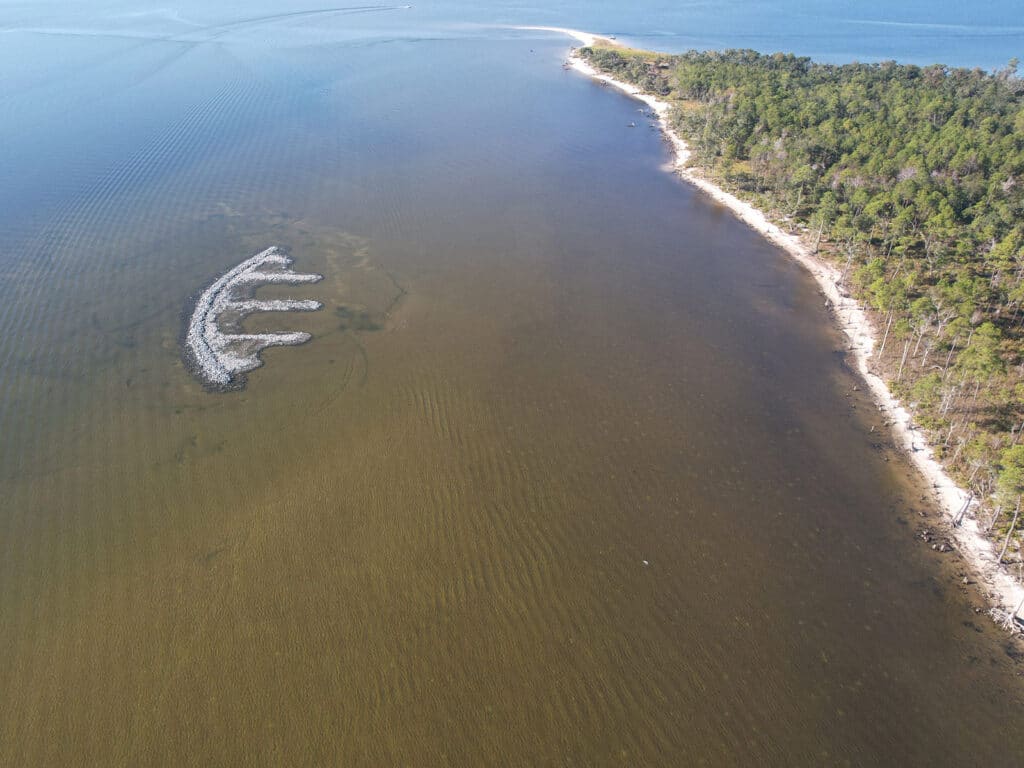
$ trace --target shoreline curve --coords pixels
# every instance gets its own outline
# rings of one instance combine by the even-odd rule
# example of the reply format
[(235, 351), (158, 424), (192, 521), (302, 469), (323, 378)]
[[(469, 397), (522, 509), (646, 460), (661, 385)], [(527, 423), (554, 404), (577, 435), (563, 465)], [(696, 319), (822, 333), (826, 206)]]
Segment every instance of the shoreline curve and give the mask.
[[(998, 561), (994, 545), (984, 534), (978, 520), (972, 515), (963, 515), (960, 525), (953, 522), (965, 511), (976, 505), (971, 495), (956, 484), (937, 460), (923, 432), (913, 424), (910, 415), (880, 377), (871, 371), (869, 363), (875, 348), (877, 333), (865, 309), (842, 289), (839, 270), (815, 256), (799, 238), (782, 230), (761, 210), (721, 188), (687, 165), (690, 155), (689, 147), (668, 122), (670, 104), (634, 86), (602, 73), (578, 56), (574, 47), (567, 60), (571, 68), (593, 79), (610, 85), (650, 107), (657, 119), (660, 130), (672, 147), (672, 172), (730, 210), (739, 220), (784, 251), (810, 273), (831, 306), (836, 324), (848, 339), (857, 372), (867, 385), (879, 410), (888, 418), (896, 444), (931, 487), (934, 500), (942, 512), (963, 559), (977, 576), (979, 589), (989, 601), (991, 617), (1008, 631), (1021, 632), (1023, 628), (1018, 613), (1024, 603), (1024, 589)], [(614, 46), (615, 42), (590, 32), (562, 27), (529, 26), (516, 28), (525, 31), (543, 31), (569, 36), (586, 47), (600, 40)]]

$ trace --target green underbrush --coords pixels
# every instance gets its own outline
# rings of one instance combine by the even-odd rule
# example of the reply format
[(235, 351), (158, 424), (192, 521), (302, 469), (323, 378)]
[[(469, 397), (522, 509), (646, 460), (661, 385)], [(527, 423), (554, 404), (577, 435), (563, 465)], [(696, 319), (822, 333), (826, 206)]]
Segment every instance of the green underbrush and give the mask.
[[(1017, 61), (996, 72), (894, 63), (828, 65), (792, 55), (733, 50), (672, 55), (595, 45), (578, 52), (597, 69), (665, 98), (673, 107), (670, 120), (692, 149), (691, 163), (710, 179), (761, 208), (842, 270), (845, 287), (871, 311), (881, 339), (872, 363), (925, 429), (947, 469), (984, 504), (983, 521), (994, 520), (993, 532), (1009, 526), (1024, 489), (1024, 446), (1019, 441), (1024, 422), (1024, 82), (1016, 75)], [(1007, 556), (1019, 557), (1016, 541)]]

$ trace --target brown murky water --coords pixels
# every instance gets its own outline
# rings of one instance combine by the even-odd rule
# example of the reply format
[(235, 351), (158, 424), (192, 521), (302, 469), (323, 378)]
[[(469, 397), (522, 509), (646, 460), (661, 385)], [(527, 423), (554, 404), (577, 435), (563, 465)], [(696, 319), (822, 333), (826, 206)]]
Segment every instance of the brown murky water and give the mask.
[[(880, 423), (842, 364), (841, 344), (809, 279), (777, 251), (660, 170), (664, 150), (648, 130), (627, 130), (636, 106), (557, 68), (558, 46), (451, 42), (392, 52), (321, 51), (316, 66), (296, 55), (309, 81), (295, 93), (293, 75), (227, 91), (198, 124), (180, 127), (182, 154), (152, 179), (131, 174), (46, 221), (5, 267), (8, 334), (2, 341), (5, 408), (0, 471), (0, 763), (7, 765), (1016, 765), (1024, 743), (1015, 648), (972, 609), (981, 599), (957, 587), (956, 566), (913, 542), (922, 493), (870, 426)], [(249, 319), (248, 327), (312, 331), (309, 345), (269, 350), (243, 393), (206, 394), (180, 365), (178, 339), (186, 299), (226, 268), (272, 243), (290, 247), (298, 270), (324, 273), (323, 283), (275, 293), (320, 299), (322, 312)], [(194, 147), (224, 110), (234, 111), (240, 137), (202, 153)]]

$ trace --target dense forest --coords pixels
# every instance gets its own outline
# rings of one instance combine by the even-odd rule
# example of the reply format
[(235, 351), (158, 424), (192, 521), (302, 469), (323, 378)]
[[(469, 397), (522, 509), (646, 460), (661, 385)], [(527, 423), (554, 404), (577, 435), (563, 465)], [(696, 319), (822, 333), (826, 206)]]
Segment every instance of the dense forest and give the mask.
[(829, 65), (786, 54), (763, 55), (747, 49), (668, 55), (595, 45), (577, 52), (598, 69), (664, 98), (673, 106), (670, 120), (692, 149), (691, 164), (714, 182), (755, 203), (789, 231), (800, 231), (808, 245), (842, 269), (844, 287), (872, 312), (880, 340), (871, 364), (929, 433), (941, 462), (981, 503), (979, 519), (997, 540), (1005, 558), (1020, 559), (1021, 500), (1024, 485), (1024, 273), (1024, 81), (1017, 77), (1017, 61), (997, 72), (894, 63)]

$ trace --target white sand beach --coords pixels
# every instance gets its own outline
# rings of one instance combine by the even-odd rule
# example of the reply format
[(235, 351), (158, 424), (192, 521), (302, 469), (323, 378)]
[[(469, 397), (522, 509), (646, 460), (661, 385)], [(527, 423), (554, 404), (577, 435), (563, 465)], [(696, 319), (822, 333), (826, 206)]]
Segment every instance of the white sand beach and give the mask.
[[(912, 423), (910, 414), (892, 394), (883, 380), (871, 371), (870, 362), (875, 348), (877, 333), (863, 307), (843, 291), (839, 270), (816, 257), (798, 236), (786, 232), (768, 218), (765, 213), (714, 184), (687, 165), (690, 153), (686, 143), (672, 128), (668, 120), (669, 104), (626, 83), (599, 72), (579, 57), (573, 48), (568, 60), (574, 69), (594, 79), (611, 85), (647, 105), (657, 115), (661, 130), (673, 148), (673, 170), (685, 181), (695, 186), (734, 213), (739, 219), (782, 249), (811, 273), (835, 312), (836, 321), (849, 340), (849, 350), (881, 411), (888, 417), (896, 441), (930, 485), (936, 502), (950, 520), (949, 533), (979, 581), (979, 587), (991, 602), (994, 616), (1009, 628), (1020, 629), (1009, 619), (1024, 601), (1024, 587), (999, 563), (993, 544), (985, 535), (980, 524), (969, 511), (958, 527), (951, 523), (968, 501), (968, 493), (952, 480), (935, 458), (923, 432)], [(599, 40), (614, 45), (618, 44), (598, 35), (574, 29), (554, 27), (521, 27), (518, 29), (565, 34), (588, 47)]]

